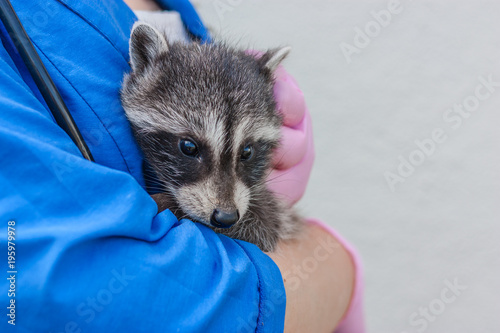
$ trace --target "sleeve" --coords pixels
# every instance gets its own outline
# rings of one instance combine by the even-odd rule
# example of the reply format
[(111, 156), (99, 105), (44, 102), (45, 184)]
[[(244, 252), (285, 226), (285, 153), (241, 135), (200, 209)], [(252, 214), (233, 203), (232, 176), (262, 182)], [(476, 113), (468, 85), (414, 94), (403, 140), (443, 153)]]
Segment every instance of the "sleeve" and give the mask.
[[(0, 265), (9, 278), (0, 281), (0, 303), (3, 309), (0, 332), (106, 332), (110, 331), (159, 332), (275, 332), (283, 330), (285, 307), (285, 292), (279, 270), (272, 260), (253, 245), (229, 239), (199, 224), (186, 220), (179, 221), (168, 211), (156, 215), (156, 204), (134, 177), (127, 172), (84, 160), (69, 138), (54, 122), (43, 104), (25, 81), (4, 47), (0, 45), (0, 167), (0, 247), (5, 255), (10, 244), (11, 259), (5, 257)], [(8, 226), (12, 226), (11, 240), (8, 244)]]

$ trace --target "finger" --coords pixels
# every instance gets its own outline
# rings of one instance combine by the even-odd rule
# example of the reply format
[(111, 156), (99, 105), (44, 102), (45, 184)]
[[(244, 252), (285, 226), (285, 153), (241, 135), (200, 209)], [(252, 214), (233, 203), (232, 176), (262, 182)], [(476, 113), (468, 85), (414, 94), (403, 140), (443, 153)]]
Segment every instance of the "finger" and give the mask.
[[(280, 170), (274, 169), (268, 178), (268, 188), (276, 194), (278, 198), (279, 198), (291, 205), (295, 204), (304, 194), (313, 165), (315, 154), (314, 147), (314, 143), (311, 135), (307, 142), (306, 152), (301, 161), (288, 169)], [(303, 127), (307, 128), (308, 133), (312, 133), (312, 125), (310, 117), (306, 113), (306, 120)]]
[(295, 126), (301, 122), (304, 117), (306, 107), (302, 91), (298, 87), (292, 77), (284, 70), (282, 66), (279, 66), (276, 70), (275, 75), (276, 79), (274, 87), (274, 94), (278, 111), (284, 116), (284, 125), (291, 127)]
[(280, 199), (287, 203), (291, 206), (301, 199), (305, 192), (314, 159), (314, 153), (311, 149), (306, 155), (302, 163), (300, 163), (287, 170), (278, 170), (274, 169), (271, 173), (268, 179), (268, 188)]
[(273, 168), (281, 170), (290, 168), (300, 162), (303, 158), (306, 153), (306, 151), (308, 144), (308, 138), (303, 131), (299, 129), (295, 129), (287, 127), (282, 127), (282, 137), (280, 146), (278, 148), (274, 153), (272, 162)]

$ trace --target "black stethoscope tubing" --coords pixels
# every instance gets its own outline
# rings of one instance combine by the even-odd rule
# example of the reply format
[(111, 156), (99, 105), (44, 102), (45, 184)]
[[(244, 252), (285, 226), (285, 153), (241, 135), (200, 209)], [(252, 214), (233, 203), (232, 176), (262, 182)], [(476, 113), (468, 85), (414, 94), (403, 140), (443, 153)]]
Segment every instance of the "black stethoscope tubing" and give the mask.
[(59, 126), (67, 133), (80, 150), (84, 158), (90, 161), (95, 161), (76, 124), (53, 81), (47, 71), (12, 6), (9, 0), (0, 0), (0, 18), (4, 25), (9, 35), (31, 75), (41, 94)]

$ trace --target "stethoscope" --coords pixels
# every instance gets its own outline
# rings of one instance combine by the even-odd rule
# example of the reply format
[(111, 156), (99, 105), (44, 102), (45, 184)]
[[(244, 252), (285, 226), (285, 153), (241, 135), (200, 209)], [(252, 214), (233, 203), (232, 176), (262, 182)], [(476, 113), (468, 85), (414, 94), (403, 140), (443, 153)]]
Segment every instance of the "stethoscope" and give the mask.
[(22, 25), (9, 0), (0, 0), (0, 18), (22, 59), (29, 71), (42, 96), (53, 115), (57, 123), (70, 137), (80, 150), (84, 158), (90, 161), (94, 161), (93, 157), (59, 92), (34, 47), (30, 39)]

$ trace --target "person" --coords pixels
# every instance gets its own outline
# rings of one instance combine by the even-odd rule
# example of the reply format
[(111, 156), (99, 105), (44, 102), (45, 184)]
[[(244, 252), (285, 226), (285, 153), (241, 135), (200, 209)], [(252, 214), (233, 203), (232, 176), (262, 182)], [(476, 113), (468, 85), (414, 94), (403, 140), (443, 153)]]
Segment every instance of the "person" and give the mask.
[[(318, 221), (310, 220), (301, 238), (279, 245), (278, 252), (265, 254), (254, 245), (217, 234), (203, 225), (186, 220), (179, 220), (168, 210), (158, 214), (148, 179), (144, 179), (144, 162), (119, 101), (119, 90), (123, 74), (129, 70), (128, 47), (129, 32), (137, 17), (124, 2), (112, 0), (45, 0), (14, 1), (13, 6), (65, 101), (93, 154), (96, 163), (86, 161), (64, 131), (58, 127), (2, 24), (1, 26), (0, 69), (0, 220), (4, 224), (0, 241), (4, 249), (9, 249), (9, 279), (0, 283), (2, 304), (7, 304), (6, 315), (0, 323), (0, 332), (90, 332), (119, 331), (148, 332), (254, 332), (363, 332), (361, 272), (356, 254), (336, 233)], [(302, 98), (296, 89), (294, 80), (281, 69), (276, 86), (277, 103), (291, 126), (283, 131), (293, 138), (285, 141), (279, 153), (284, 154), (274, 176), (296, 177), (300, 185), (292, 189), (275, 185), (273, 189), (292, 204), (302, 196), (312, 160), (312, 142), (305, 144), (300, 161), (286, 147), (298, 137), (289, 133), (308, 131), (308, 118)], [(185, 26), (193, 38), (208, 42), (209, 36), (189, 1), (170, 0), (157, 3), (179, 12)]]

